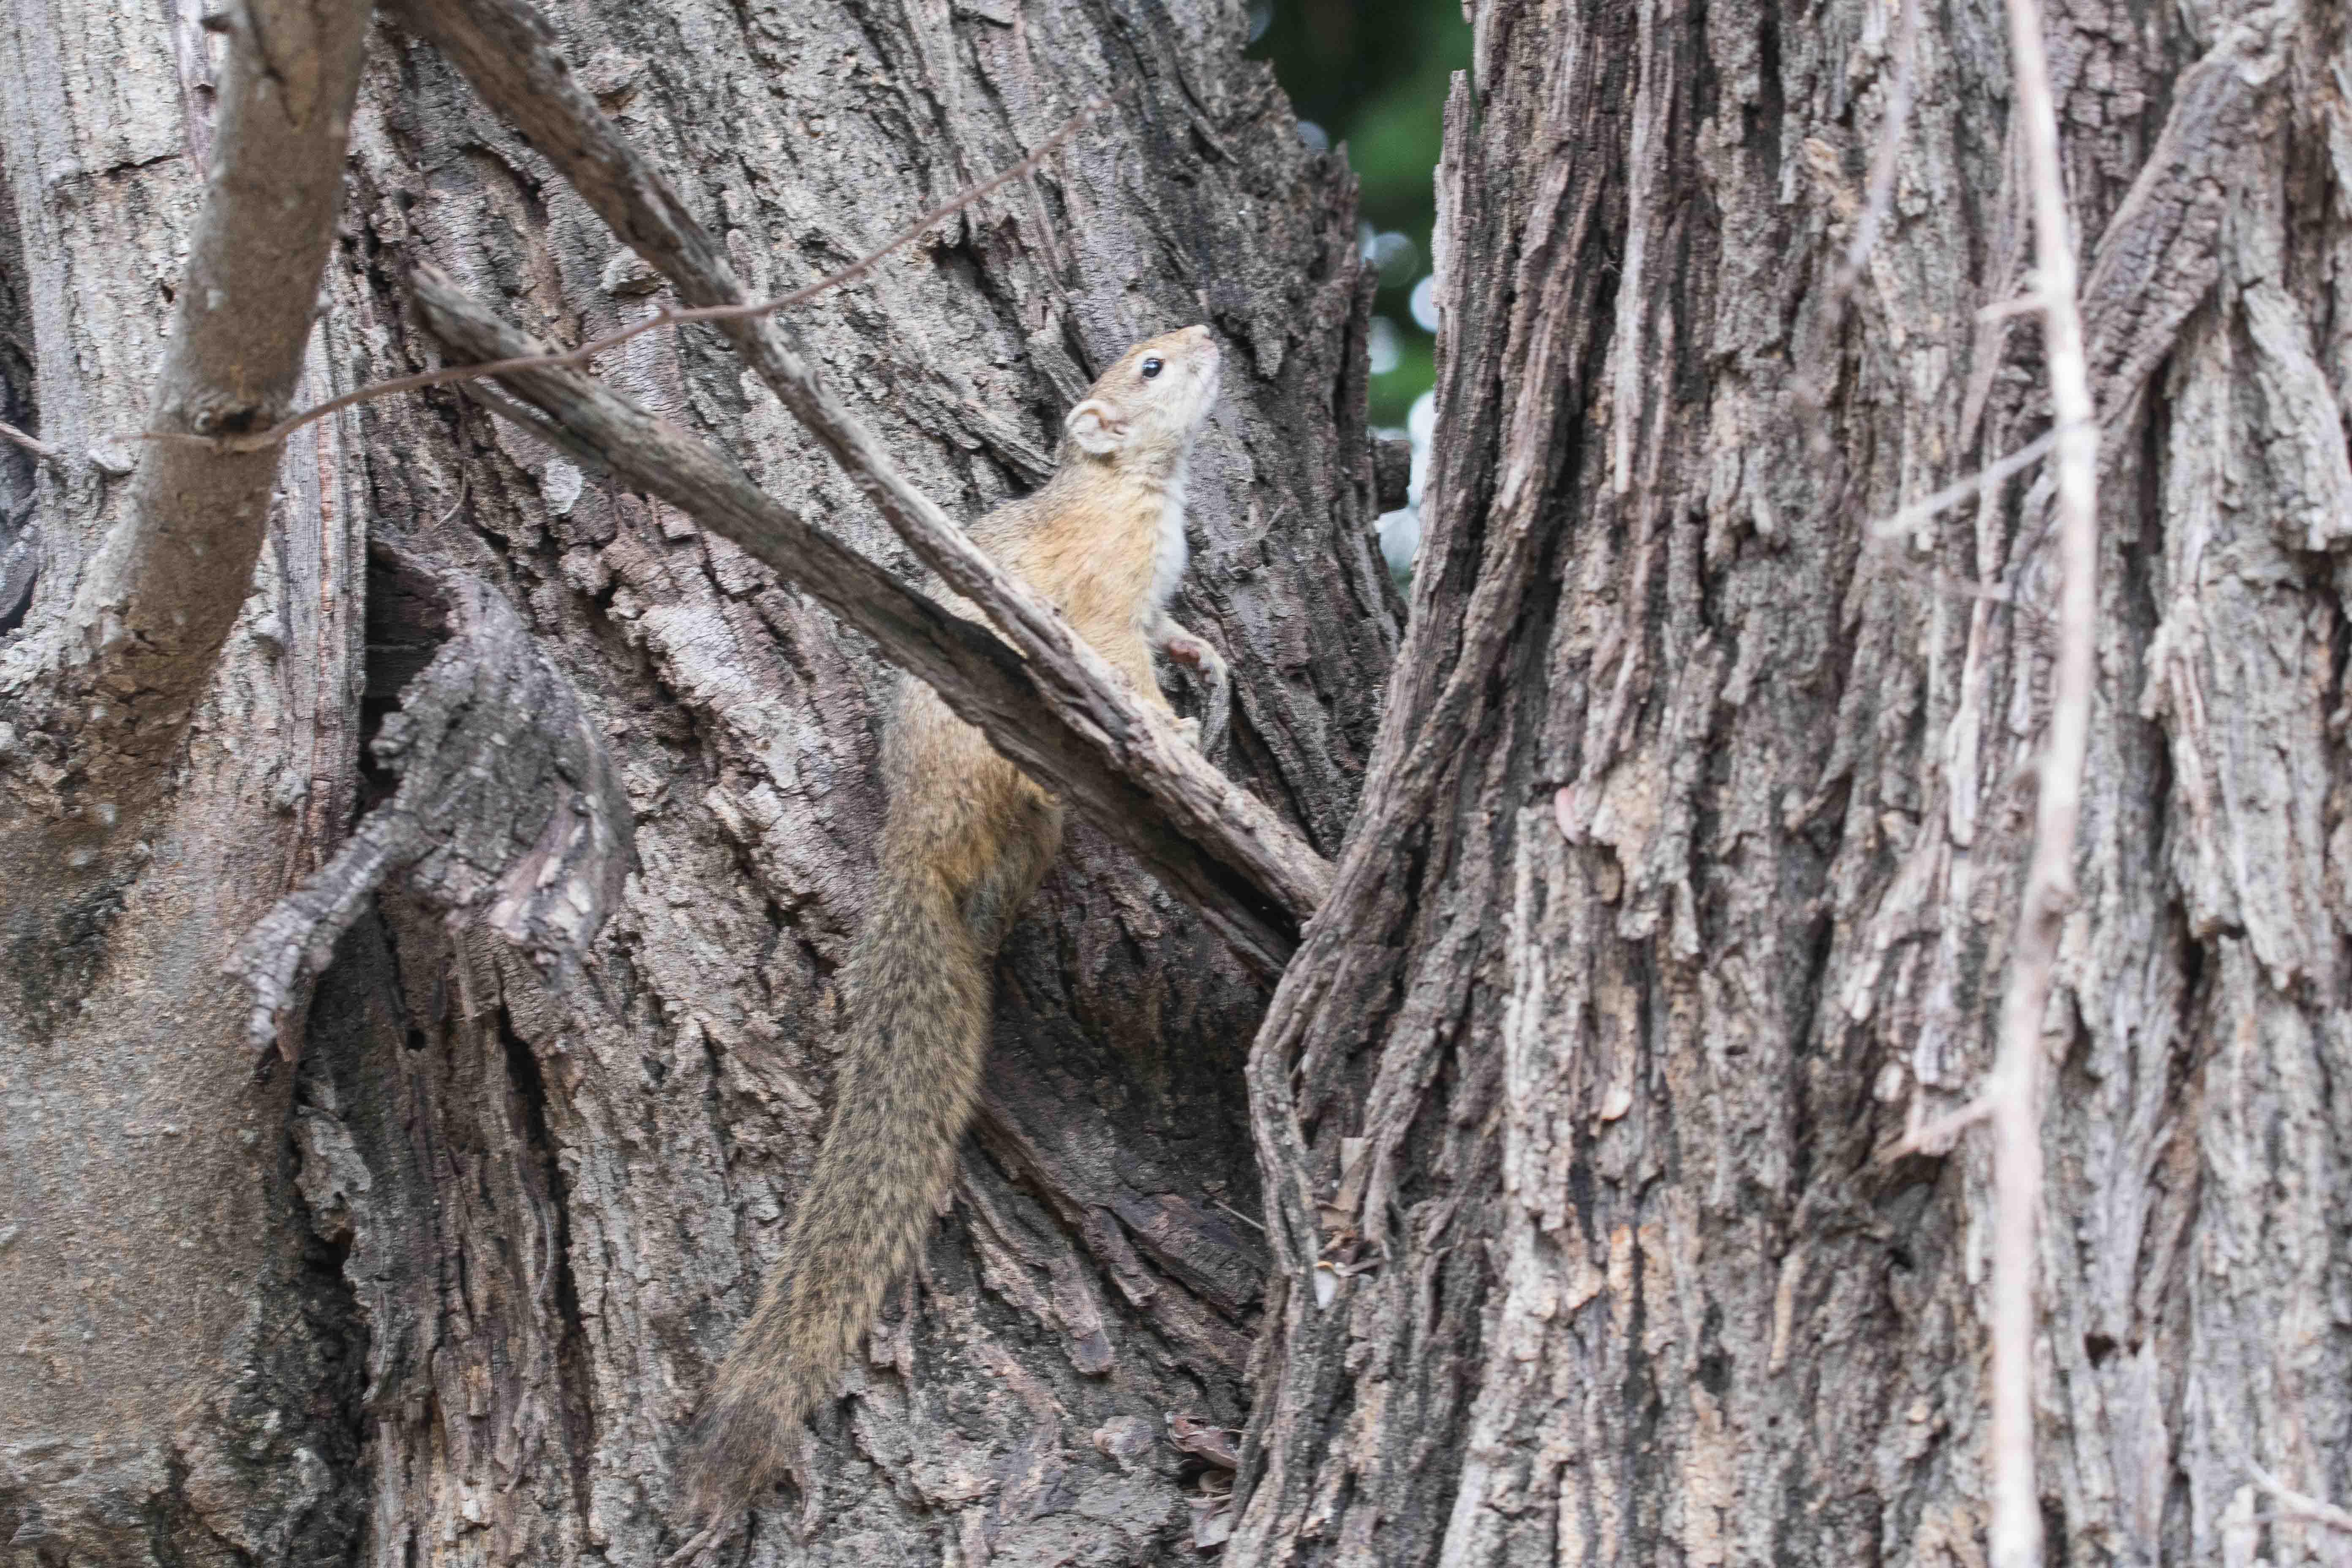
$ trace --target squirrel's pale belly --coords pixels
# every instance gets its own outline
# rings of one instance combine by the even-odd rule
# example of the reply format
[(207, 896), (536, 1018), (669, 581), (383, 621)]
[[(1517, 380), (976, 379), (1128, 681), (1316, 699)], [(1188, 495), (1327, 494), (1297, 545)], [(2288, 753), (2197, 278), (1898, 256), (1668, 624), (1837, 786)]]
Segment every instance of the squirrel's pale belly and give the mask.
[(1170, 479), (1163, 495), (1158, 531), (1151, 605), (1155, 611), (1163, 609), (1172, 597), (1188, 566), (1189, 553), (1186, 533), (1187, 478), (1181, 466)]

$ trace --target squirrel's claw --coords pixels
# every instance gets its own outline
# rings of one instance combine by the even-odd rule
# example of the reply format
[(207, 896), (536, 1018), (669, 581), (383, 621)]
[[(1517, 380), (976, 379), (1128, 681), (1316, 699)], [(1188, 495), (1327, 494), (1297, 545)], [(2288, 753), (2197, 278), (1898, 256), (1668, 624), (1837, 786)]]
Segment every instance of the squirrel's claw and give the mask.
[(1205, 757), (1212, 756), (1223, 739), (1230, 715), (1231, 686), (1227, 663), (1212, 645), (1163, 614), (1153, 630), (1152, 644), (1172, 662), (1183, 665), (1192, 672), (1200, 700), (1200, 719), (1183, 721), (1178, 727)]

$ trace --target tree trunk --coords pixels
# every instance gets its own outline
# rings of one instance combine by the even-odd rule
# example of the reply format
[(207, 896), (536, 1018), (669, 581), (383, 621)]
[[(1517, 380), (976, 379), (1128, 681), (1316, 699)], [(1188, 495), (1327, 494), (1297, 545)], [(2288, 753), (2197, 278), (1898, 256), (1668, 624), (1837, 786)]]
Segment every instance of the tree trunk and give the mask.
[[(1880, 541), (1869, 524), (2034, 439), (2050, 422), (2028, 287), (2021, 170), (1997, 8), (1893, 13), (1874, 0), (1493, 0), (1441, 167), (1441, 434), (1408, 637), (1375, 563), (1362, 418), (1365, 285), (1344, 173), (1299, 146), (1234, 7), (1175, 16), (1116, 0), (874, 8), (578, 1), (556, 16), (579, 79), (724, 236), (756, 291), (820, 277), (1098, 92), (1108, 113), (1035, 177), (936, 226), (915, 248), (789, 324), (909, 472), (969, 514), (1034, 482), (1088, 374), (1139, 335), (1205, 317), (1236, 352), (1196, 486), (1193, 569), (1180, 612), (1224, 647), (1239, 679), (1231, 770), (1327, 849), (1337, 884), (1268, 1006), (1197, 918), (1081, 829), (1001, 963), (989, 1101), (929, 1250), (801, 1459), (728, 1552), (750, 1563), (1977, 1563), (1987, 1517), (1984, 1266), (1992, 1218), (1982, 1134), (1937, 1125), (1973, 1103), (1993, 1047), (2046, 712), (2051, 608), (2045, 481), (1974, 488)], [(646, 1562), (679, 1540), (668, 1468), (684, 1419), (773, 1255), (824, 1118), (836, 973), (866, 880), (887, 674), (860, 640), (733, 547), (447, 393), (372, 403), (290, 442), (253, 590), (192, 712), (148, 714), (164, 686), (23, 706), (134, 546), (211, 544), (158, 501), (156, 345), (210, 318), (183, 266), (222, 126), (212, 105), (254, 93), (340, 123), (287, 28), (332, 31), (328, 0), (247, 0), (238, 39), (274, 43), (239, 79), (191, 5), (25, 0), (0, 24), (0, 412), (52, 455), (0, 447), (0, 1528), (15, 1559), (42, 1563)], [(2336, 1561), (2347, 1543), (2262, 1494), (2352, 1497), (2352, 1289), (2329, 1090), (2352, 1067), (2339, 563), (2352, 557), (2344, 16), (2318, 2), (2048, 7), (2102, 445), (2099, 681), (2074, 900), (2045, 1020), (2038, 1489), (2054, 1561)], [(635, 816), (635, 867), (584, 973), (560, 981), (413, 892), (387, 892), (257, 1079), (242, 990), (217, 973), (243, 933), (388, 782), (361, 741), (449, 630), (420, 567), (501, 595), (608, 752)], [(352, 125), (343, 213), (299, 402), (432, 362), (401, 275), (427, 261), (541, 336), (574, 343), (656, 308), (660, 283), (431, 50), (379, 24)], [(713, 336), (649, 333), (604, 357), (605, 378), (728, 448), (773, 493), (903, 570), (905, 552)], [(1911, 104), (1883, 215), (1873, 148), (1908, 80)], [(1247, 1427), (1229, 1508), (1220, 1442), (1183, 1424)]]
[[(870, 876), (877, 729), (894, 678), (862, 641), (732, 546), (515, 431), (455, 392), (363, 404), (289, 443), (258, 573), (131, 870), (89, 908), (13, 893), (33, 932), (1, 955), (0, 1535), (26, 1563), (649, 1562), (679, 1542), (668, 1469), (688, 1414), (770, 1265), (824, 1123), (836, 1023), (835, 974)], [(579, 79), (677, 184), (755, 292), (780, 292), (862, 255), (929, 205), (1016, 160), (1098, 91), (1113, 105), (1051, 161), (786, 324), (930, 495), (971, 516), (1045, 476), (1067, 403), (1132, 340), (1204, 319), (1228, 344), (1228, 392), (1195, 468), (1192, 572), (1176, 610), (1224, 650), (1237, 679), (1227, 771), (1335, 850), (1369, 753), (1400, 610), (1377, 556), (1362, 414), (1366, 300), (1344, 168), (1303, 148), (1265, 68), (1240, 63), (1241, 6), (1170, 16), (1120, 0), (819, 6), (589, 2), (551, 11)], [(1189, 911), (1082, 826), (1003, 954), (990, 1095), (942, 1226), (739, 1557), (755, 1562), (1177, 1562), (1215, 1528), (1223, 1473), (1165, 1441), (1168, 1415), (1236, 1428), (1265, 1266), (1241, 1070), (1266, 993)], [(61, 454), (47, 467), (0, 446), (0, 548), (37, 529), (41, 568), (23, 637), (62, 616), (118, 514), (210, 147), (218, 52), (189, 3), (139, 16), (76, 0), (30, 0), (1, 22), (0, 415)], [(361, 745), (446, 630), (414, 566), (469, 574), (511, 602), (600, 731), (635, 814), (635, 869), (581, 981), (556, 986), (500, 941), (388, 891), (320, 979), (292, 1070), (243, 1048), (247, 995), (217, 972), (240, 936), (386, 787)], [(379, 20), (352, 121), (344, 205), (299, 403), (436, 363), (400, 278), (427, 261), (540, 335), (572, 343), (653, 312), (660, 283), (432, 51)], [(906, 551), (712, 334), (643, 335), (599, 363), (614, 387), (725, 445), (773, 494), (903, 572)]]
[[(1911, 24), (1877, 0), (1522, 0), (1476, 9), (1477, 65), (1451, 104), (1442, 190), (1439, 431), (1411, 626), (1334, 894), (1278, 991), (1251, 1073), (1277, 1270), (1234, 1556), (1248, 1563), (1981, 1563), (1988, 1510), (1984, 1365), (1991, 1191), (1981, 1133), (1933, 1135), (1982, 1085), (2030, 835), (2054, 592), (2046, 483), (2000, 485), (1876, 542), (1867, 524), (2034, 439), (2050, 421), (2032, 318), (1978, 315), (2024, 289), (2030, 233), (1997, 5), (1916, 11), (1916, 89), (1887, 213), (1848, 299), (1838, 285)], [(2075, 881), (2045, 1034), (2037, 1484), (2053, 1563), (2345, 1562), (2352, 1543), (2263, 1498), (2254, 1466), (2308, 1495), (2352, 1497), (2352, 1275), (2341, 1211), (2348, 1138), (2327, 1097), (2349, 1069), (2343, 601), (2351, 524), (2344, 16), (2331, 5), (2113, 6), (2059, 0), (2046, 14), (2103, 447), (2097, 691)]]

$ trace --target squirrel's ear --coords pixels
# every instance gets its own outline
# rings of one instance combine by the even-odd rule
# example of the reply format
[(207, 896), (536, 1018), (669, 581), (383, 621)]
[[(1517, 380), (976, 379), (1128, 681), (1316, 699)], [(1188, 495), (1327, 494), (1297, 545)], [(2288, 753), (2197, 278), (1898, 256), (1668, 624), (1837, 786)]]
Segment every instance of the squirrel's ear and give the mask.
[(1098, 400), (1088, 399), (1071, 410), (1066, 421), (1066, 427), (1071, 438), (1084, 450), (1095, 456), (1106, 456), (1117, 450), (1124, 444), (1128, 432), (1126, 424), (1106, 405)]

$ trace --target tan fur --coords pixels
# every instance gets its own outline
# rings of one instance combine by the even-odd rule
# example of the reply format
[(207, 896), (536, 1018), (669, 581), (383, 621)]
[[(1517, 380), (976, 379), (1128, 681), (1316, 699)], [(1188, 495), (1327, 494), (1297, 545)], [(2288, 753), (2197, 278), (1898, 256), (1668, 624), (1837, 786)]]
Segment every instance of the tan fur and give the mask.
[[(1061, 808), (919, 681), (904, 680), (886, 742), (883, 766), (889, 796), (871, 910), (843, 976), (849, 1026), (833, 1120), (760, 1304), (726, 1356), (688, 1441), (692, 1509), (707, 1523), (747, 1505), (760, 1485), (783, 1468), (804, 1415), (835, 1391), (844, 1353), (870, 1325), (881, 1297), (919, 1252), (947, 1187), (977, 1093), (990, 1029), (992, 957), (1059, 847)], [(1221, 660), (1167, 617), (1157, 591), (1175, 579), (1158, 571), (1168, 496), (1181, 497), (1186, 456), (1215, 393), (1220, 356), (1205, 328), (1194, 327), (1137, 345), (1104, 375), (1071, 416), (1057, 472), (1037, 493), (995, 510), (971, 529), (975, 541), (1061, 611), (1149, 702), (1166, 708), (1150, 665), (1154, 646), (1223, 679)], [(1154, 356), (1164, 368), (1148, 380), (1140, 370)]]

